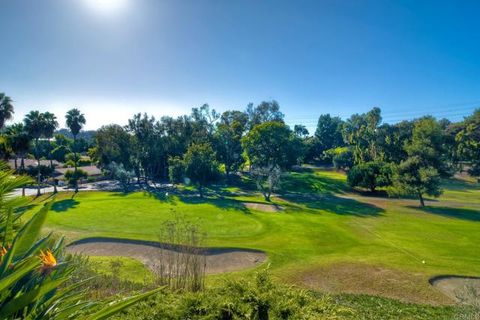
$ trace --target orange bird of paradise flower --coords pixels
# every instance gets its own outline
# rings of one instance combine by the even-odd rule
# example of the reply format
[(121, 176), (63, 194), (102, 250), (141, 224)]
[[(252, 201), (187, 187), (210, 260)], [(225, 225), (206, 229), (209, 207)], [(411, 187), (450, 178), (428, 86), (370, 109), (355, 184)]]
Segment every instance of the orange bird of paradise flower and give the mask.
[(3, 258), (7, 253), (8, 252), (7, 248), (3, 247), (5, 246), (0, 246), (0, 263), (3, 259)]
[(57, 265), (57, 261), (51, 250), (47, 249), (44, 253), (41, 249), (39, 258), (40, 258), (42, 264), (40, 269), (43, 272), (47, 271), (53, 268)]

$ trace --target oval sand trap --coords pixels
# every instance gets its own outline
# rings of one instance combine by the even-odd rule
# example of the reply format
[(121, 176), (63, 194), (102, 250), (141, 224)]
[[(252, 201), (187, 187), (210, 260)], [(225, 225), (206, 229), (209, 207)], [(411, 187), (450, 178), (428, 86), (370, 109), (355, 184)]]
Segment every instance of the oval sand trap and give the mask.
[[(447, 275), (445, 276), (440, 276), (430, 279), (430, 284), (435, 287), (449, 297), (455, 301), (458, 302), (470, 304), (474, 302), (472, 299), (480, 299), (480, 277), (473, 277), (455, 276)], [(472, 295), (472, 291), (477, 294)]]
[[(166, 254), (174, 254), (182, 251), (181, 247), (164, 244), (148, 241), (108, 238), (87, 238), (72, 243), (66, 248), (68, 253), (80, 253), (92, 256), (121, 256), (134, 258), (140, 261), (153, 270), (158, 263), (159, 259)], [(206, 248), (202, 249), (205, 256), (206, 264), (205, 272), (208, 274), (214, 274), (237, 271), (254, 267), (265, 261), (267, 257), (265, 253), (259, 250), (232, 248)]]
[(266, 212), (279, 212), (283, 210), (283, 207), (275, 204), (269, 204), (250, 202), (243, 202), (244, 205), (249, 209)]

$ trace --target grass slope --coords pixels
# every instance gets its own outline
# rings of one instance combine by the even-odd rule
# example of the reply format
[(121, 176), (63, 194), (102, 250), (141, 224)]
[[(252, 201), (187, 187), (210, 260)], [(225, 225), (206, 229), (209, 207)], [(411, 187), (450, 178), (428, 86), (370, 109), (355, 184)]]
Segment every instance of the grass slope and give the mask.
[(184, 215), (188, 220), (197, 222), (208, 235), (208, 245), (261, 249), (268, 253), (273, 275), (280, 280), (312, 288), (338, 292), (373, 294), (418, 303), (449, 303), (448, 299), (428, 285), (429, 277), (442, 274), (480, 275), (480, 260), (478, 248), (480, 241), (480, 187), (476, 184), (455, 180), (447, 182), (444, 195), (424, 209), (419, 209), (417, 201), (364, 196), (348, 191), (343, 174), (330, 171), (291, 173), (284, 183), (284, 193), (274, 198), (274, 202), (282, 205), (286, 209), (278, 213), (267, 213), (246, 209), (242, 201), (264, 202), (259, 195), (244, 188), (217, 188), (214, 194), (203, 200), (187, 193), (169, 196), (139, 192), (127, 194), (106, 192), (81, 192), (72, 199), (72, 194), (64, 193), (59, 195), (47, 222), (48, 228), (66, 234), (70, 240), (94, 236), (103, 236), (155, 240), (162, 222), (173, 218), (175, 213)]

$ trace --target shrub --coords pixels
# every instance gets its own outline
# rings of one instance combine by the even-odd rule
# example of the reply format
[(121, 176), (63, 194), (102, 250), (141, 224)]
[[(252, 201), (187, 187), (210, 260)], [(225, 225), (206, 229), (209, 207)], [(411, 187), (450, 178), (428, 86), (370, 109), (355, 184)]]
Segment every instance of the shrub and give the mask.
[(377, 187), (381, 187), (390, 186), (392, 183), (392, 169), (390, 165), (386, 163), (380, 162), (369, 162), (357, 165), (351, 168), (348, 173), (347, 180), (348, 184), (352, 187), (357, 187), (357, 186), (369, 189), (373, 193)]
[(153, 298), (141, 303), (122, 314), (121, 319), (194, 319), (202, 320), (213, 319), (255, 319), (259, 320), (270, 319), (341, 319), (353, 313), (350, 309), (336, 305), (332, 298), (326, 295), (319, 296), (309, 291), (303, 290), (290, 286), (276, 284), (271, 279), (267, 268), (257, 273), (253, 279), (226, 280), (221, 285), (198, 292), (167, 292), (159, 298)]
[(353, 154), (351, 150), (349, 148), (345, 147), (340, 147), (338, 148), (332, 149), (328, 151), (331, 156), (332, 154), (333, 164), (336, 170), (346, 170), (350, 169), (353, 165), (354, 163)]

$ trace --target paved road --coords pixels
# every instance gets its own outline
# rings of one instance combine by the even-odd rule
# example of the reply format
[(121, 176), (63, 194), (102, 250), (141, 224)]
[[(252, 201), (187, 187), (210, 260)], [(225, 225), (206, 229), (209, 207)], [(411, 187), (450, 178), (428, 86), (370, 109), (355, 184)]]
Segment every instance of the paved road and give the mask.
[[(119, 188), (118, 182), (109, 180), (83, 184), (79, 187), (79, 191), (97, 191), (114, 190)], [(37, 195), (37, 188), (35, 187), (25, 188), (25, 196), (33, 196)], [(41, 188), (41, 194), (52, 193), (54, 190), (53, 186), (49, 187)], [(57, 187), (58, 192), (70, 192), (74, 190), (72, 188), (64, 187)], [(22, 189), (20, 188), (13, 191), (12, 195), (17, 196), (22, 196)]]

